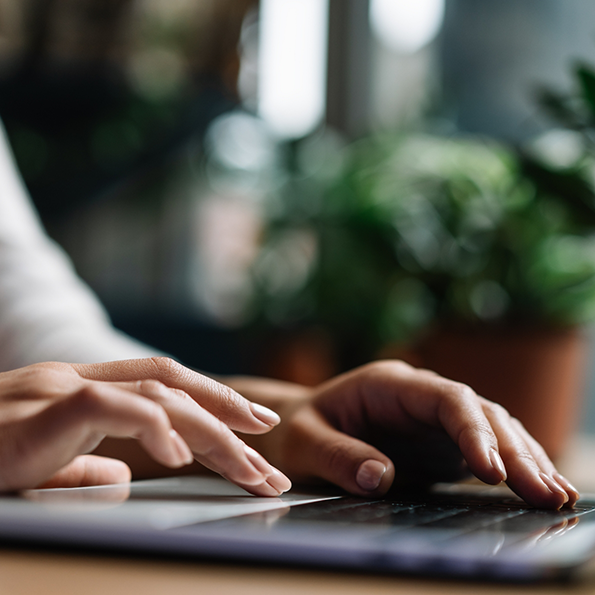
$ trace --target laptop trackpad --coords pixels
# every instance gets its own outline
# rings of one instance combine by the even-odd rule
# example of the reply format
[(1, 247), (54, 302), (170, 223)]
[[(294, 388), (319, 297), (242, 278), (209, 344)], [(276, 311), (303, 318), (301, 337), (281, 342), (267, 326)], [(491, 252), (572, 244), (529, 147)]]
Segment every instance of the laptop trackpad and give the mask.
[(19, 498), (2, 500), (2, 508), (10, 507), (15, 516), (27, 515), (28, 520), (52, 518), (66, 523), (84, 520), (86, 524), (111, 525), (116, 524), (120, 527), (151, 527), (155, 529), (166, 529), (255, 513), (287, 509), (291, 506), (330, 499), (337, 497), (294, 492), (275, 498), (254, 497), (238, 487), (222, 479), (213, 477), (176, 477), (134, 482), (130, 484), (78, 488), (35, 490), (25, 490), (22, 494), (26, 502)]

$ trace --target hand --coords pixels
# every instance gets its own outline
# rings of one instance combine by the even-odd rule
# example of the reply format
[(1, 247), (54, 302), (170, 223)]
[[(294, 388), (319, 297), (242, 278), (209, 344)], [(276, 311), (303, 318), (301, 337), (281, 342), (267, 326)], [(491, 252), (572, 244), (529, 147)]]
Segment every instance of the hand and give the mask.
[(266, 408), (248, 401), (231, 389), (186, 368), (167, 358), (152, 358), (91, 365), (44, 363), (0, 374), (0, 492), (40, 486), (51, 487), (125, 482), (130, 479), (130, 470), (123, 462), (96, 456), (78, 456), (93, 450), (106, 436), (137, 438), (150, 456), (161, 464), (175, 468), (191, 463), (194, 459), (254, 494), (274, 497), (290, 487), (290, 481), (239, 439), (231, 430), (257, 434), (267, 432), (279, 422), (278, 416)]
[[(370, 364), (338, 377), (310, 390), (283, 383), (272, 385), (239, 379), (231, 384), (244, 394), (273, 406), (281, 413), (283, 422), (271, 435), (255, 441), (262, 452), (294, 480), (305, 482), (320, 479), (332, 482), (356, 495), (377, 497), (385, 494), (392, 485), (427, 484), (461, 478), (468, 469), (487, 484), (497, 484), (504, 479), (518, 495), (535, 506), (556, 509), (566, 504), (572, 506), (580, 496), (574, 487), (559, 474), (541, 447), (504, 408), (478, 396), (467, 386), (442, 378), (430, 371), (416, 369), (400, 361), (386, 361)], [(279, 398), (285, 392), (288, 398)]]

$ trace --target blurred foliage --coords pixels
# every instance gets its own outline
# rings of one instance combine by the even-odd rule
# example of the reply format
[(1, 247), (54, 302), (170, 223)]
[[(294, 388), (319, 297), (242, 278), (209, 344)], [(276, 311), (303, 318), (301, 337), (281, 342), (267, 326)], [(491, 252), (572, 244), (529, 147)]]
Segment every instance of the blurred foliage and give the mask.
[[(112, 194), (119, 185), (151, 175), (151, 171), (177, 155), (183, 146), (200, 141), (210, 121), (238, 104), (237, 83), (239, 64), (238, 45), (245, 16), (256, 0), (114, 0), (80, 0), (76, 2), (61, 0), (28, 2), (8, 1), (13, 19), (0, 20), (0, 112), (20, 170), (46, 225), (64, 218), (84, 202)], [(159, 208), (156, 204), (144, 201), (144, 208)]]
[(255, 266), (256, 310), (262, 323), (285, 328), (320, 325), (330, 329), (339, 343), (358, 345), (362, 355), (371, 356), (385, 343), (409, 343), (434, 324), (476, 324), (575, 325), (592, 319), (595, 313), (595, 162), (593, 158), (595, 113), (595, 74), (583, 66), (577, 70), (580, 92), (570, 98), (544, 92), (543, 101), (566, 128), (520, 151), (479, 137), (442, 137), (418, 134), (376, 135), (343, 147), (327, 132), (291, 147), (287, 179), (273, 196), (260, 255)]

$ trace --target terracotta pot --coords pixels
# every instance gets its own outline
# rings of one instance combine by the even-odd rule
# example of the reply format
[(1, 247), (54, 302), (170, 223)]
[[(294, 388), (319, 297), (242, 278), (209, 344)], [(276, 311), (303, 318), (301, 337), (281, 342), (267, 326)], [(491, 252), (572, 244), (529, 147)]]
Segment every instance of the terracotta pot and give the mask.
[(281, 333), (275, 337), (269, 337), (265, 347), (260, 355), (260, 361), (256, 367), (259, 374), (273, 378), (310, 386), (314, 386), (326, 380), (336, 374), (338, 370), (337, 359), (334, 342), (330, 334), (322, 328), (313, 327), (287, 333)]
[(575, 426), (582, 397), (587, 350), (587, 340), (579, 329), (526, 329), (509, 327), (466, 330), (442, 329), (430, 335), (416, 350), (416, 363), (433, 370), (444, 376), (470, 385), (477, 393), (506, 407), (512, 415), (520, 419), (531, 434), (541, 443), (552, 459), (561, 455)]

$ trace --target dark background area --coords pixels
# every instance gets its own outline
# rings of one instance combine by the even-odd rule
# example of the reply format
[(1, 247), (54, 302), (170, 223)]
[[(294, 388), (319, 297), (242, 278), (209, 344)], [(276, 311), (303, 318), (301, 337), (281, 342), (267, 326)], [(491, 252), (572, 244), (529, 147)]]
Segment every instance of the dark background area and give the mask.
[[(258, 2), (251, 0), (191, 0), (184, 2), (125, 0), (1, 0), (0, 5), (0, 112), (23, 176), (49, 234), (69, 251), (80, 274), (100, 296), (117, 327), (193, 366), (223, 374), (266, 371), (267, 338), (255, 330), (221, 323), (200, 312), (193, 303), (187, 283), (189, 244), (194, 233), (190, 217), (184, 214), (190, 203), (176, 197), (200, 192), (204, 134), (216, 118), (241, 106), (238, 82), (246, 24), (255, 20)], [(390, 54), (374, 37), (367, 20), (368, 0), (329, 0), (327, 122), (348, 138), (355, 138), (377, 127), (411, 123), (398, 111), (405, 100), (427, 107), (445, 129), (481, 133), (520, 142), (550, 126), (536, 109), (532, 90), (542, 85), (567, 86), (567, 67), (576, 57), (595, 57), (595, 5), (588, 0), (447, 0), (443, 26), (439, 38), (413, 55)], [(393, 112), (378, 114), (380, 81), (395, 80), (394, 93), (383, 101)], [(412, 87), (424, 85), (425, 102), (408, 99)]]

